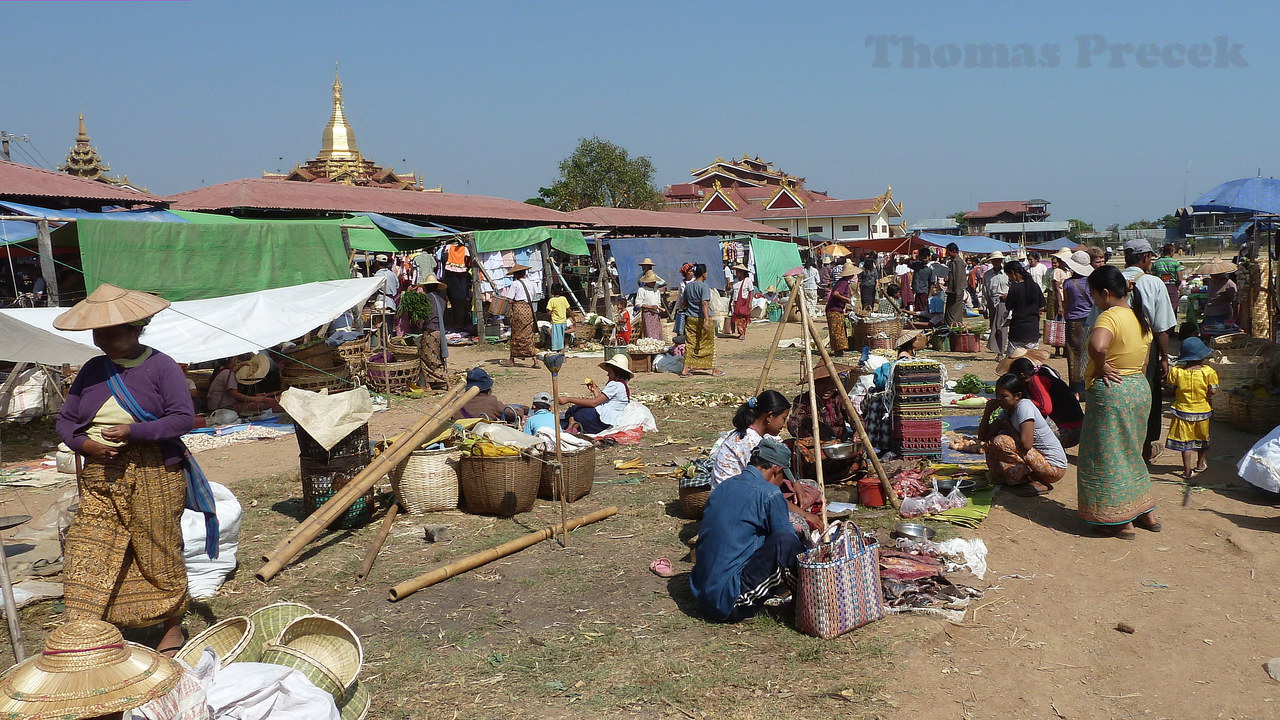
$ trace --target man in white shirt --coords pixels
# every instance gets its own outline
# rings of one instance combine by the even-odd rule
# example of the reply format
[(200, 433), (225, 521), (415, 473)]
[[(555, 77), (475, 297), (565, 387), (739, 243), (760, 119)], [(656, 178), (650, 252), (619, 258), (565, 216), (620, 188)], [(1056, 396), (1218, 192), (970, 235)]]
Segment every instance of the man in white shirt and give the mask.
[(988, 343), (989, 349), (996, 354), (996, 361), (1002, 361), (1008, 350), (1008, 331), (1009, 313), (1005, 303), (1009, 289), (1009, 280), (1003, 269), (1005, 256), (997, 250), (988, 257), (991, 267), (983, 276), (983, 297), (987, 310), (990, 331)]
[(802, 287), (809, 312), (810, 317), (817, 317), (818, 309), (818, 290), (820, 274), (816, 261), (811, 257), (806, 263), (803, 270), (802, 281)]
[(1143, 455), (1146, 460), (1150, 462), (1160, 455), (1163, 449), (1160, 439), (1162, 427), (1162, 390), (1163, 380), (1168, 374), (1169, 331), (1176, 325), (1176, 315), (1163, 281), (1151, 271), (1156, 254), (1146, 239), (1135, 239), (1125, 243), (1124, 247), (1126, 268), (1123, 272), (1141, 298), (1144, 312), (1154, 337), (1150, 347), (1150, 355), (1147, 365), (1147, 374), (1152, 394), (1152, 401)]

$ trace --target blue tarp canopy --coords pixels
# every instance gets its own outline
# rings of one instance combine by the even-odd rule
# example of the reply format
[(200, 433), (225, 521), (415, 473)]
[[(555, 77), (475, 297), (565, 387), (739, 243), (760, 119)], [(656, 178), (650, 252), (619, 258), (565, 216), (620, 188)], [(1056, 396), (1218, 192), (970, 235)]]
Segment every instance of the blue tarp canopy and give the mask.
[[(7, 212), (1, 214), (15, 213), (32, 217), (32, 221), (0, 221), (0, 246), (30, 241), (37, 237), (37, 228), (34, 218), (97, 219), (154, 222), (189, 222), (170, 211), (152, 209), (124, 210), (109, 212), (95, 212), (76, 208), (60, 209), (52, 209), (0, 200), (0, 208)], [(52, 227), (58, 227), (59, 223), (53, 223)]]
[(1251, 221), (1244, 223), (1233, 232), (1233, 241), (1237, 243), (1243, 243), (1249, 241), (1251, 236), (1251, 231), (1256, 222), (1259, 228), (1263, 232), (1272, 232), (1275, 228), (1275, 224), (1268, 220), (1260, 220), (1258, 221)]
[(959, 248), (962, 253), (977, 254), (989, 254), (997, 251), (1006, 252), (1018, 249), (1017, 245), (1008, 243), (984, 236), (955, 236), (925, 232), (920, 232), (916, 234), (923, 240), (938, 246), (943, 247), (954, 242)]
[(438, 226), (428, 228), (376, 213), (358, 213), (367, 217), (382, 230), (407, 237), (416, 238), (428, 238), (456, 234), (456, 231)]
[(1202, 195), (1190, 204), (1195, 212), (1248, 213), (1280, 214), (1280, 179), (1255, 177), (1235, 180), (1220, 184)]
[(1064, 248), (1073, 249), (1081, 244), (1068, 238), (1062, 238), (1038, 245), (1028, 245), (1027, 249), (1032, 250), (1050, 252), (1055, 252)]
[(655, 262), (654, 271), (671, 287), (678, 286), (680, 279), (679, 268), (686, 262), (707, 264), (708, 270), (708, 279), (712, 287), (723, 287), (723, 259), (720, 238), (713, 236), (689, 238), (613, 238), (608, 241), (611, 254), (617, 264), (621, 292), (630, 295), (638, 289), (637, 281), (640, 274), (639, 262), (647, 257)]

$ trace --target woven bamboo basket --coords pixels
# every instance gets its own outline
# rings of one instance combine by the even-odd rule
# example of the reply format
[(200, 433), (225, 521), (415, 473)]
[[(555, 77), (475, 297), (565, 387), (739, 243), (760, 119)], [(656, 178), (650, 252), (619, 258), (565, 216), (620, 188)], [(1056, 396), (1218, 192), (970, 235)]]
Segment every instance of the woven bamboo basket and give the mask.
[(1236, 332), (1212, 338), (1209, 343), (1211, 348), (1222, 352), (1245, 350), (1251, 350), (1265, 344), (1265, 341), (1254, 338), (1247, 333), (1241, 332)]
[(458, 468), (461, 452), (456, 448), (447, 448), (439, 450), (416, 450), (396, 468), (391, 477), (393, 489), (402, 508), (411, 515), (451, 510), (458, 508), (459, 494)]
[(380, 362), (366, 361), (365, 366), (366, 381), (376, 389), (385, 392), (390, 392), (404, 388), (417, 379), (420, 364), (415, 360), (388, 362)]
[(281, 377), (282, 382), (289, 388), (294, 388), (316, 392), (327, 389), (332, 393), (350, 389), (352, 385), (352, 371), (349, 366), (341, 365), (330, 370), (324, 371), (300, 371), (282, 372)]
[(901, 333), (903, 327), (902, 321), (897, 318), (860, 319), (853, 323), (853, 330), (852, 337), (855, 348), (869, 345), (870, 338), (884, 332), (889, 338), (894, 338)]
[(230, 663), (239, 660), (251, 644), (254, 626), (253, 622), (247, 617), (237, 616), (222, 620), (189, 639), (174, 658), (183, 661), (193, 668), (197, 665), (205, 647), (211, 647), (217, 655), (220, 667), (225, 667)]
[(295, 668), (302, 672), (317, 685), (330, 692), (338, 702), (343, 701), (354, 686), (363, 664), (362, 644), (354, 631), (339, 620), (321, 615), (307, 615), (294, 620), (282, 630), (277, 641), (264, 646), (263, 661)]
[(368, 713), (371, 703), (371, 696), (366, 686), (358, 680), (349, 692), (345, 701), (339, 705), (340, 720), (364, 720)]
[(681, 513), (684, 518), (692, 520), (702, 519), (705, 506), (711, 492), (710, 485), (692, 487), (680, 487), (679, 492), (679, 498), (681, 505)]
[(1242, 431), (1249, 431), (1251, 424), (1249, 417), (1250, 397), (1244, 394), (1234, 392), (1229, 394), (1228, 405), (1228, 415), (1231, 425), (1235, 428)]
[(975, 353), (979, 351), (980, 345), (980, 339), (977, 334), (969, 333), (958, 333), (950, 335), (951, 343), (951, 348), (953, 352)]
[(299, 603), (284, 602), (266, 606), (250, 614), (248, 618), (252, 625), (252, 634), (248, 646), (239, 658), (239, 661), (250, 662), (258, 662), (265, 644), (276, 642), (281, 632), (289, 623), (301, 617), (315, 614), (314, 609)]
[(530, 511), (536, 501), (541, 477), (542, 464), (540, 460), (524, 455), (489, 457), (473, 455), (465, 455), (460, 458), (458, 475), (464, 506), (468, 512), (476, 514), (489, 514), (507, 517)]
[(415, 360), (418, 358), (419, 350), (418, 346), (408, 342), (402, 337), (393, 337), (388, 340), (388, 347), (394, 356), (399, 360)]
[[(562, 453), (562, 462), (564, 471), (567, 502), (574, 502), (588, 495), (592, 489), (595, 475), (596, 447), (591, 447), (572, 453)], [(555, 468), (553, 464), (543, 464), (538, 493), (539, 498), (557, 501), (559, 496), (556, 487)], [(549, 453), (548, 457), (554, 456)]]
[(1206, 361), (1207, 365), (1213, 368), (1219, 376), (1219, 386), (1224, 393), (1241, 386), (1267, 382), (1269, 372), (1269, 368), (1264, 360), (1259, 356), (1247, 353), (1239, 354), (1225, 354), (1219, 353), (1214, 357)]
[(185, 375), (195, 383), (199, 395), (202, 399), (207, 395), (214, 371), (212, 370), (186, 370)]
[(369, 338), (365, 337), (340, 344), (335, 349), (336, 354), (345, 362), (352, 377), (361, 376), (364, 371), (364, 362), (369, 353)]

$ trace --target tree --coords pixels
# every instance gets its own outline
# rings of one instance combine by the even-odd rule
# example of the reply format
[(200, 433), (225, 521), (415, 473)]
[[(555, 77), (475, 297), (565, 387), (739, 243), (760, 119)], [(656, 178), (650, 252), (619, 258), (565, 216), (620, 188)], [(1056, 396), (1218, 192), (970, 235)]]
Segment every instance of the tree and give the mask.
[(1069, 228), (1068, 237), (1073, 240), (1077, 240), (1082, 233), (1091, 233), (1095, 231), (1093, 225), (1086, 221), (1078, 219), (1068, 219)]
[(649, 156), (631, 157), (624, 148), (595, 136), (581, 139), (576, 149), (559, 164), (560, 177), (548, 187), (539, 188), (539, 197), (526, 201), (566, 212), (592, 206), (649, 209), (659, 209), (663, 203), (662, 196), (652, 182), (655, 169)]
[(1137, 221), (1131, 222), (1123, 227), (1124, 230), (1138, 230), (1153, 229), (1157, 227), (1157, 223), (1145, 219), (1141, 219)]
[(959, 229), (962, 234), (968, 234), (966, 216), (968, 211), (964, 210), (960, 210), (949, 215), (948, 217), (956, 221)]
[(1181, 220), (1176, 215), (1170, 214), (1166, 214), (1160, 218), (1157, 222), (1159, 226), (1167, 230), (1181, 230)]

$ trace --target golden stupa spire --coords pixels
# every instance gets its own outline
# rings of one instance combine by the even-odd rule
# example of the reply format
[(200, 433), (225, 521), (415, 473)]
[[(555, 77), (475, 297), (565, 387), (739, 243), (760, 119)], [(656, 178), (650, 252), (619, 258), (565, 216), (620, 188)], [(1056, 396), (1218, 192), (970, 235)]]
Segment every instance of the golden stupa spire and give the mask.
[(359, 158), (359, 153), (354, 132), (345, 116), (343, 104), (342, 86), (336, 66), (333, 87), (333, 108), (330, 120), (324, 131), (322, 139), (322, 148), (319, 154), (320, 158), (334, 158), (355, 159)]
[(84, 117), (83, 113), (79, 113), (79, 117), (78, 134), (76, 138), (77, 142), (89, 143), (90, 139), (86, 130)]

